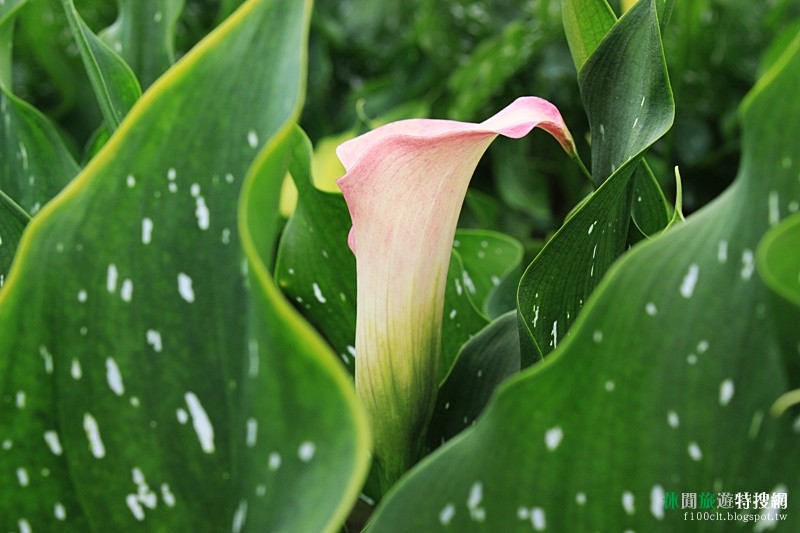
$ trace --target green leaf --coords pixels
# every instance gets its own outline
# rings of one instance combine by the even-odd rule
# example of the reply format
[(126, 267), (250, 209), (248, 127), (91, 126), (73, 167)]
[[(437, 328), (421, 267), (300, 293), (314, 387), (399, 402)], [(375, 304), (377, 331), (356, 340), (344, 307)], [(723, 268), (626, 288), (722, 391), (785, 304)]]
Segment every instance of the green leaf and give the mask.
[(3, 125), (0, 135), (0, 188), (18, 204), (29, 213), (36, 214), (42, 206), (62, 190), (77, 173), (79, 169), (52, 123), (41, 113), (9, 92), (5, 87), (0, 87), (0, 121)]
[(308, 164), (308, 140), (300, 130), (284, 128), (271, 143), (244, 185), (240, 215), (243, 245), (251, 266), (250, 280), (254, 295), (250, 357), (260, 348), (271, 353), (262, 367), (251, 359), (248, 371), (251, 378), (244, 394), (253, 417), (247, 421), (249, 434), (251, 421), (257, 421), (266, 438), (258, 441), (243, 470), (243, 494), (254, 494), (260, 498), (250, 500), (248, 526), (254, 530), (332, 531), (344, 521), (360, 490), (370, 463), (367, 420), (358, 404), (351, 379), (336, 361), (336, 357), (327, 344), (282, 295), (268, 268), (273, 264), (278, 225), (277, 217), (281, 186), (291, 157), (300, 168)]
[(11, 77), (12, 41), (16, 11), (25, 1), (7, 2), (0, 7), (0, 123), (4, 126), (0, 130), (0, 190), (29, 212), (34, 213), (61, 190), (77, 172), (78, 168), (54, 127), (46, 117), (11, 93)]
[(28, 0), (10, 0), (0, 5), (0, 87), (12, 87), (12, 50), (14, 26), (14, 13)]
[[(498, 232), (483, 230), (471, 230), (461, 229), (457, 231), (454, 243), (454, 249), (458, 251), (464, 265), (464, 276), (465, 287), (476, 307), (487, 317), (491, 316), (489, 309), (490, 300), (505, 279), (511, 276), (516, 272), (519, 277), (519, 269), (524, 253), (522, 245), (517, 240)], [(503, 312), (510, 310), (506, 308)]]
[(626, 249), (632, 204), (633, 184), (632, 176), (645, 150), (670, 128), (674, 111), (662, 50), (655, 5), (652, 0), (638, 3), (621, 18), (582, 69), (579, 79), (592, 130), (592, 155), (595, 179), (601, 184), (597, 191), (577, 208), (529, 266), (523, 275), (517, 296), (521, 331), (523, 364), (528, 365), (556, 348), (567, 332), (588, 298), (610, 266)]
[[(135, 74), (143, 89), (147, 88), (173, 64), (175, 55), (175, 35), (177, 22), (184, 5), (184, 0), (152, 0), (144, 2), (140, 0), (118, 0), (119, 12), (118, 17), (112, 25), (101, 32), (100, 37), (125, 60)], [(230, 9), (229, 14), (234, 10)]]
[(81, 55), (105, 121), (110, 129), (115, 130), (141, 94), (141, 90), (133, 72), (124, 60), (95, 35), (83, 21), (75, 8), (72, 0), (61, 0), (74, 38)]
[[(480, 311), (475, 297), (477, 290), (475, 283), (466, 267), (458, 248), (454, 248), (451, 254), (447, 274), (442, 322), (442, 348), (440, 368), (440, 383), (444, 380), (457, 358), (459, 352), (464, 344), (489, 323), (485, 314)], [(460, 233), (456, 232), (457, 240)]]
[(29, 0), (5, 0), (0, 6), (0, 26), (4, 25), (10, 21), (13, 14), (15, 12)]
[(509, 312), (487, 325), (464, 345), (440, 389), (428, 436), (428, 446), (435, 448), (456, 435), (465, 428), (474, 425), (475, 419), (483, 410), (496, 387), (503, 381), (520, 370), (520, 355), (516, 313)]
[[(797, 325), (800, 321), (800, 256), (797, 252), (800, 248), (800, 214), (796, 214), (798, 210), (798, 200), (788, 205), (789, 213), (795, 213), (768, 231), (760, 243), (757, 252), (757, 270), (764, 283), (771, 291), (770, 302), (774, 309), (772, 316), (781, 344), (790, 385), (795, 388), (800, 388), (800, 340), (797, 333)], [(780, 199), (777, 207), (780, 209)]]
[[(266, 239), (275, 242), (274, 210), (254, 211), (259, 199), (279, 194), (274, 178), (262, 183), (254, 170), (242, 199), (243, 239), (252, 277), (247, 295), (237, 228), (237, 206), (241, 184), (261, 145), (280, 132), (257, 167), (271, 176), (270, 158), (300, 112), (311, 2), (250, 0), (146, 92), (108, 143), (71, 186), (32, 221), (20, 245), (16, 264), (0, 295), (1, 452), (0, 459), (0, 526), (3, 530), (146, 531), (242, 530), (334, 530), (352, 503), (366, 465), (365, 429), (345, 377), (332, 366), (318, 339), (278, 295), (254, 253)], [(268, 234), (250, 231), (256, 215)], [(302, 494), (327, 495), (301, 503)]]
[(356, 278), (355, 257), (347, 245), (347, 237), (351, 222), (347, 207), (341, 194), (322, 191), (314, 186), (311, 170), (312, 151), (309, 139), (305, 138), (295, 144), (290, 172), (298, 191), (298, 202), (294, 214), (285, 227), (280, 243), (275, 270), (275, 276), (280, 286), (307, 319), (322, 333), (345, 364), (352, 372), (353, 367), (355, 328)]
[(579, 72), (586, 62), (612, 27), (616, 21), (616, 16), (606, 0), (561, 0), (563, 22), (569, 47), (576, 68)]
[[(788, 389), (789, 378), (782, 363), (783, 354), (771, 324), (777, 310), (767, 301), (767, 290), (754, 273), (754, 249), (765, 232), (795, 207), (800, 199), (797, 165), (800, 160), (800, 101), (793, 96), (800, 81), (800, 38), (757, 86), (743, 107), (744, 152), (737, 182), (720, 198), (672, 230), (635, 248), (610, 271), (585, 307), (570, 335), (549, 358), (502, 386), (474, 428), (450, 442), (411, 472), (381, 504), (372, 523), (375, 531), (432, 530), (446, 524), (456, 530), (479, 529), (502, 531), (531, 529), (562, 531), (600, 530), (675, 531), (687, 528), (682, 510), (665, 508), (665, 495), (689, 492), (729, 493), (762, 491), (795, 494), (800, 488), (798, 437), (790, 417), (773, 418), (767, 413), (775, 398)], [(730, 531), (730, 522), (706, 522), (702, 528), (711, 531)], [(797, 529), (799, 517), (788, 512), (786, 531)], [(763, 510), (737, 510), (752, 522)]]
[(651, 237), (666, 228), (670, 220), (668, 204), (659, 184), (645, 160), (636, 169), (633, 178), (634, 182), (632, 210), (631, 214), (632, 218), (631, 228), (640, 236), (632, 244), (645, 237)]
[[(797, 252), (800, 248), (800, 215), (795, 214), (765, 235), (760, 245), (758, 257), (758, 266), (759, 272), (766, 285), (777, 294), (800, 307), (800, 256)], [(780, 197), (773, 196), (773, 206), (780, 210)], [(798, 204), (796, 200), (789, 208), (790, 212), (798, 212)]]
[(579, 82), (591, 129), (592, 147), (592, 175), (597, 183), (602, 183), (629, 161), (636, 158), (657, 140), (671, 127), (674, 116), (674, 106), (665, 63), (654, 0), (641, 1), (624, 15), (588, 60), (579, 75)]
[[(356, 275), (355, 257), (347, 245), (347, 236), (352, 222), (341, 194), (323, 191), (314, 187), (311, 169), (311, 144), (307, 141), (296, 144), (291, 172), (299, 194), (295, 213), (286, 225), (280, 243), (275, 272), (279, 285), (300, 311), (324, 336), (352, 373), (355, 365)], [(502, 282), (517, 268), (522, 256), (521, 246), (514, 240), (496, 232), (459, 230), (456, 235), (456, 244), (449, 264), (445, 300), (441, 373), (444, 378), (464, 343), (488, 323), (484, 310), (496, 284)], [(307, 268), (317, 264), (328, 265), (324, 268)]]
[(28, 215), (0, 190), (0, 289), (4, 284), (5, 280), (15, 255), (16, 249), (23, 231), (29, 220)]

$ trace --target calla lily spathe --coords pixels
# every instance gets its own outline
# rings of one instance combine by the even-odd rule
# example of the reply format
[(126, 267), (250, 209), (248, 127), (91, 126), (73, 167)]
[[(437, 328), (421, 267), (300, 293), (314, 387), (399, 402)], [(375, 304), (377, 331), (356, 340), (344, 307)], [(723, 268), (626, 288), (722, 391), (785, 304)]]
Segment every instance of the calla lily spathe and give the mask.
[(537, 126), (552, 134), (572, 157), (576, 157), (574, 142), (557, 108), (546, 100), (524, 96), (481, 124), (429, 119), (414, 119), (391, 123), (342, 144), (336, 151), (347, 172), (338, 181), (353, 220), (349, 241), (357, 262), (356, 391), (370, 418), (374, 439), (374, 453), (384, 490), (419, 459), (438, 389), (442, 317), (446, 276), (458, 217), (473, 173), (480, 158), (497, 135), (520, 139)]

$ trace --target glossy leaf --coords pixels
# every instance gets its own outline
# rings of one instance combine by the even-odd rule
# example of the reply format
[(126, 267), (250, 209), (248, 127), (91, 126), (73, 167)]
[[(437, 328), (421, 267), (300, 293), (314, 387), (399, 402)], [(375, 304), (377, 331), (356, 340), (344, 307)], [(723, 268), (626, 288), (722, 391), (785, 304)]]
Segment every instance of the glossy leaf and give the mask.
[[(800, 248), (800, 215), (794, 215), (785, 221), (778, 227), (768, 233), (760, 245), (758, 261), (759, 272), (765, 283), (777, 294), (799, 306), (800, 304), (800, 256), (797, 252)], [(796, 200), (788, 205), (789, 213), (798, 211), (798, 201)], [(780, 210), (780, 197), (771, 202)]]
[[(18, 250), (18, 259), (0, 295), (0, 372), (3, 376), (0, 422), (4, 450), (0, 458), (0, 525), (4, 529), (99, 531), (333, 529), (351, 504), (365, 466), (364, 433), (343, 376), (332, 368), (318, 340), (278, 296), (252, 251), (264, 249), (248, 240), (245, 245), (253, 278), (250, 305), (242, 270), (236, 211), (242, 181), (262, 145), (297, 119), (303, 90), (310, 2), (250, 0), (145, 94), (106, 145), (75, 182), (30, 225)], [(262, 185), (250, 177), (248, 195), (277, 195), (272, 178)], [(337, 496), (299, 508), (300, 495), (319, 491)], [(268, 238), (274, 241), (273, 212), (263, 213)], [(311, 396), (327, 399), (309, 414)], [(296, 345), (297, 355), (283, 348)]]
[[(100, 34), (101, 38), (125, 60), (135, 74), (143, 89), (147, 89), (151, 84), (173, 64), (175, 53), (175, 37), (176, 25), (184, 4), (184, 0), (118, 0), (119, 12), (117, 20)], [(232, 13), (232, 8), (226, 15)]]
[(528, 365), (556, 348), (564, 338), (586, 301), (609, 267), (626, 250), (633, 189), (632, 175), (645, 150), (670, 128), (674, 111), (662, 50), (655, 5), (651, 0), (638, 3), (621, 18), (582, 69), (579, 79), (592, 130), (592, 156), (595, 180), (601, 184), (597, 191), (577, 208), (534, 260), (523, 275), (517, 295), (524, 365)]
[(61, 0), (74, 38), (83, 60), (88, 75), (107, 126), (112, 130), (116, 129), (141, 94), (141, 90), (133, 72), (121, 57), (117, 54), (88, 28), (76, 10), (72, 0)]
[[(797, 325), (800, 321), (800, 251), (800, 217), (797, 213), (800, 200), (788, 203), (788, 212), (794, 214), (772, 228), (763, 238), (757, 251), (757, 270), (762, 280), (771, 292), (770, 304), (774, 307), (772, 318), (781, 345), (790, 385), (795, 389), (800, 389), (800, 339), (797, 332)], [(800, 394), (797, 390), (773, 404), (772, 410), (780, 412), (797, 403), (793, 398)], [(781, 207), (778, 199), (778, 210)]]
[(648, 164), (644, 161), (637, 166), (633, 179), (634, 183), (631, 218), (631, 230), (636, 232), (638, 238), (631, 243), (634, 243), (643, 238), (652, 236), (665, 229), (669, 223), (670, 219), (668, 204), (659, 184)]
[(454, 247), (458, 252), (464, 264), (464, 268), (466, 273), (465, 286), (479, 310), (489, 317), (489, 302), (492, 296), (504, 279), (509, 276), (518, 269), (522, 260), (524, 251), (522, 245), (516, 240), (498, 232), (482, 230), (457, 230)]
[(561, 0), (563, 22), (567, 39), (576, 69), (580, 71), (583, 66), (609, 31), (616, 21), (616, 16), (606, 0)]
[[(796, 493), (800, 488), (800, 458), (797, 454), (798, 435), (788, 414), (775, 420), (767, 412), (779, 394), (787, 390), (789, 380), (771, 322), (777, 309), (767, 301), (767, 290), (755, 274), (755, 247), (768, 228), (787, 215), (800, 199), (797, 165), (800, 134), (800, 103), (793, 96), (800, 81), (800, 42), (798, 38), (776, 67), (755, 87), (743, 107), (744, 152), (737, 182), (717, 200), (670, 231), (635, 248), (610, 271), (585, 307), (570, 335), (549, 358), (504, 385), (475, 426), (420, 464), (382, 503), (373, 521), (373, 531), (432, 530), (446, 525), (456, 530), (604, 530), (673, 531), (687, 528), (682, 509), (670, 508), (667, 496), (705, 492), (716, 500), (739, 492)], [(766, 519), (766, 510), (734, 509), (752, 522), (760, 516), (759, 530), (779, 524)], [(733, 522), (713, 521), (702, 524), (708, 531), (729, 531)], [(785, 530), (797, 530), (798, 516), (786, 512)], [(786, 128), (773, 128), (779, 120)]]
[(305, 317), (320, 330), (346, 366), (352, 370), (355, 351), (355, 259), (346, 244), (350, 221), (345, 202), (340, 193), (325, 192), (314, 187), (311, 171), (312, 152), (308, 138), (295, 144), (290, 170), (298, 191), (298, 203), (293, 215), (285, 227), (280, 243), (275, 272), (279, 285)]
[(41, 113), (9, 92), (5, 87), (0, 87), (0, 119), (4, 127), (0, 131), (0, 189), (4, 192), (29, 213), (36, 214), (40, 208), (59, 192), (78, 172), (78, 167), (52, 123)]
[(428, 436), (428, 446), (435, 448), (475, 423), (475, 419), (483, 410), (497, 386), (506, 379), (520, 371), (519, 337), (516, 322), (516, 313), (512, 311), (502, 316), (489, 324), (464, 345), (440, 389)]
[(16, 249), (23, 231), (29, 220), (29, 216), (0, 190), (0, 289), (4, 285), (6, 277), (15, 255)]
[(343, 522), (356, 500), (370, 464), (369, 445), (370, 438), (366, 420), (357, 402), (350, 377), (337, 362), (337, 357), (322, 338), (285, 299), (270, 272), (279, 225), (277, 217), (281, 185), (291, 159), (294, 167), (307, 165), (308, 141), (300, 131), (284, 127), (270, 144), (244, 186), (240, 214), (240, 224), (244, 248), (249, 260), (254, 302), (252, 310), (248, 377), (243, 392), (245, 411), (251, 417), (247, 419), (246, 453), (242, 466), (242, 499), (238, 508), (248, 515), (247, 526), (253, 530), (332, 531)]

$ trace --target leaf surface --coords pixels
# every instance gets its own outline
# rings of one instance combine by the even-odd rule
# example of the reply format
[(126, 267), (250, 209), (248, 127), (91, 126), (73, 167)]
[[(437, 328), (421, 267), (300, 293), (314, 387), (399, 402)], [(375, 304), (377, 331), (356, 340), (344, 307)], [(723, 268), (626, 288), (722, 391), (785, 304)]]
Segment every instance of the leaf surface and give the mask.
[(117, 51), (134, 72), (143, 89), (147, 88), (172, 65), (175, 59), (175, 35), (177, 22), (184, 5), (184, 0), (152, 0), (144, 2), (140, 0), (118, 0), (119, 14), (117, 20), (100, 34), (101, 38)]
[(568, 43), (576, 70), (580, 71), (584, 64), (601, 42), (616, 21), (616, 16), (606, 0), (562, 0), (561, 5), (563, 22)]
[(517, 296), (521, 331), (523, 364), (528, 365), (557, 347), (609, 266), (626, 250), (633, 190), (632, 176), (645, 150), (668, 130), (672, 122), (674, 107), (664, 62), (655, 4), (652, 0), (638, 3), (620, 19), (581, 70), (579, 80), (592, 131), (593, 176), (600, 185), (596, 192), (577, 208), (529, 266), (523, 275)]
[(133, 72), (123, 59), (91, 31), (79, 15), (72, 0), (61, 0), (72, 33), (75, 40), (107, 126), (112, 130), (116, 129), (141, 94), (141, 90)]
[[(755, 87), (742, 108), (744, 134), (742, 163), (736, 183), (722, 196), (672, 230), (635, 248), (611, 270), (583, 310), (569, 338), (546, 360), (504, 385), (474, 427), (443, 447), (406, 477), (380, 505), (373, 523), (373, 531), (429, 530), (447, 525), (456, 530), (596, 530), (673, 531), (686, 527), (682, 510), (665, 508), (665, 495), (706, 492), (716, 499), (739, 492), (796, 493), (800, 487), (796, 410), (775, 420), (768, 412), (775, 399), (788, 388), (790, 378), (782, 362), (784, 354), (771, 324), (777, 309), (768, 301), (768, 291), (755, 274), (755, 247), (769, 227), (788, 215), (800, 199), (797, 165), (800, 134), (800, 102), (792, 97), (800, 81), (800, 39), (796, 39), (776, 67)], [(762, 510), (732, 508), (752, 522), (758, 514), (765, 526), (773, 527)], [(729, 531), (733, 523), (719, 521), (702, 524), (708, 531)], [(785, 531), (796, 530), (798, 517), (788, 513)]]
[(17, 205), (0, 190), (0, 289), (4, 284), (5, 280), (11, 265), (20, 239), (23, 231), (29, 220), (29, 216)]
[[(345, 377), (333, 368), (319, 341), (276, 293), (264, 272), (271, 259), (253, 241), (253, 200), (279, 194), (273, 179), (249, 178), (242, 223), (247, 265), (239, 243), (237, 204), (242, 183), (261, 147), (278, 132), (284, 137), (301, 108), (310, 2), (250, 0), (151, 88), (77, 180), (30, 225), (18, 250), (18, 259), (0, 296), (0, 432), (4, 449), (0, 457), (0, 527), (6, 530), (60, 531), (333, 530), (351, 504), (366, 465), (366, 436)], [(275, 240), (274, 211), (257, 211), (264, 228), (258, 243)], [(335, 497), (298, 500), (304, 495), (324, 492)], [(267, 155), (252, 172), (270, 168)], [(254, 276), (246, 290), (246, 271)]]

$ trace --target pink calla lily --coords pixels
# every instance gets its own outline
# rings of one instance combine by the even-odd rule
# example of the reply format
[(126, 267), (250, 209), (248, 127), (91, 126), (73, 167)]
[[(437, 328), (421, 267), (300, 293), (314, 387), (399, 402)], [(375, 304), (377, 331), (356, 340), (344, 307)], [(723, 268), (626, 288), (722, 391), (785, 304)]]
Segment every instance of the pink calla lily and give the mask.
[(486, 149), (498, 135), (520, 139), (537, 126), (552, 134), (572, 157), (576, 157), (574, 142), (557, 108), (546, 100), (524, 96), (481, 124), (442, 120), (414, 119), (391, 123), (342, 144), (336, 151), (347, 172), (339, 181), (353, 221), (349, 242), (357, 261), (356, 391), (370, 418), (374, 439), (374, 451), (384, 490), (418, 460), (438, 389), (442, 317), (446, 277), (457, 221), (472, 174)]

